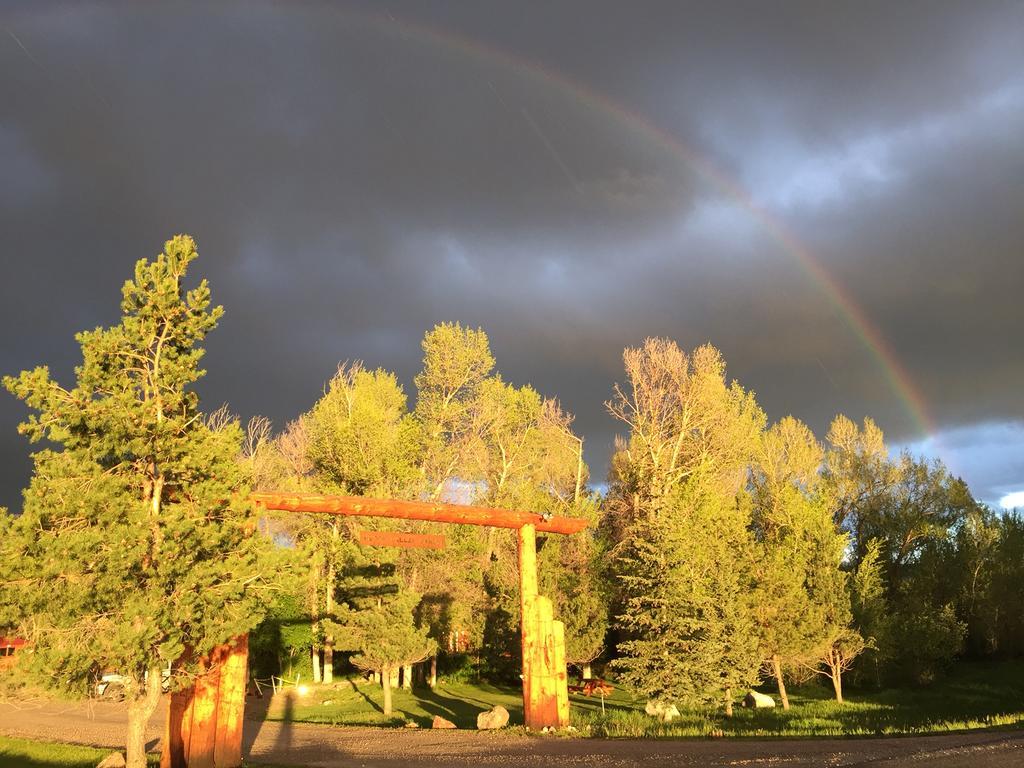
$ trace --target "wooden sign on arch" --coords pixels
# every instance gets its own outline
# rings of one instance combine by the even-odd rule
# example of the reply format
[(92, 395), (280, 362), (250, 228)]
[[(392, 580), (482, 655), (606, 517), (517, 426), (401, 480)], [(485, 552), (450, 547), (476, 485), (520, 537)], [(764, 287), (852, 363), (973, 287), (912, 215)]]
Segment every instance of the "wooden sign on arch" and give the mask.
[(389, 531), (378, 531), (363, 529), (358, 531), (357, 539), (361, 545), (376, 547), (414, 548), (441, 550), (445, 548), (445, 536), (436, 534), (425, 534)]

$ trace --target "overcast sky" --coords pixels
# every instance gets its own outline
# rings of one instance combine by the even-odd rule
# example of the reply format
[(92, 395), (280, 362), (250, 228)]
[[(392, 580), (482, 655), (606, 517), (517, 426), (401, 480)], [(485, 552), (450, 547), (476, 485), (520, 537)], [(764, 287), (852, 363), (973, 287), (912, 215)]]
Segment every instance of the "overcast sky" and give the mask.
[[(485, 328), (504, 378), (558, 397), (577, 417), (596, 481), (603, 478), (616, 426), (602, 408), (621, 372), (621, 350), (651, 335), (670, 336), (689, 349), (708, 340), (723, 350), (732, 375), (754, 391), (773, 420), (792, 413), (823, 435), (835, 413), (876, 418), (891, 443), (944, 459), (987, 502), (1024, 489), (1024, 2), (599, 3), (577, 2), (134, 4), (6, 3), (0, 17), (0, 373), (46, 363), (67, 383), (79, 357), (74, 332), (116, 322), (120, 286), (138, 258), (157, 254), (164, 240), (179, 231), (195, 235), (202, 253), (195, 270), (207, 276), (227, 315), (210, 339), (202, 396), (208, 409), (227, 401), (242, 417), (265, 413), (280, 427), (312, 404), (339, 361), (357, 359), (397, 371), (410, 391), (424, 331), (447, 319)], [(26, 409), (4, 392), (0, 396), (0, 504), (16, 508), (29, 474), (29, 446), (15, 431)], [(868, 321), (920, 397), (930, 428), (924, 429), (851, 313)]]

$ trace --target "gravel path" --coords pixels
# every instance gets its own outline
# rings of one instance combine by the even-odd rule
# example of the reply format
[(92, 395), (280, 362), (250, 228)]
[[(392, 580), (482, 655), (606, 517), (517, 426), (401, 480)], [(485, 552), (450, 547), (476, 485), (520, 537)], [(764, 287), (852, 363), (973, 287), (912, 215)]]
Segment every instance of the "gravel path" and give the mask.
[[(1024, 766), (1024, 731), (992, 731), (909, 738), (828, 740), (705, 740), (673, 741), (534, 738), (503, 733), (482, 733), (469, 731), (393, 730), (251, 721), (246, 723), (244, 751), (251, 760), (287, 765), (314, 767), (419, 768), (425, 766), (499, 766), (517, 768), (578, 765), (611, 768), (630, 766), (799, 766), (878, 766), (882, 768), (1007, 768)], [(71, 704), (55, 702), (0, 702), (0, 734), (46, 740), (116, 747), (122, 742), (126, 720), (123, 706), (111, 703)], [(150, 722), (148, 736), (156, 741), (162, 733), (163, 707)]]

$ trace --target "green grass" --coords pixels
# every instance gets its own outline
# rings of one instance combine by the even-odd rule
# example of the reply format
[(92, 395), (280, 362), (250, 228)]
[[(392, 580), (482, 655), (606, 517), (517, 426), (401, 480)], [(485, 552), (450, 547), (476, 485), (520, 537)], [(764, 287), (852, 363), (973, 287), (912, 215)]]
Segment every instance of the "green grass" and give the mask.
[[(690, 737), (806, 737), (904, 735), (999, 727), (1024, 727), (1024, 661), (960, 665), (948, 676), (925, 688), (848, 692), (846, 704), (836, 705), (828, 688), (812, 684), (791, 690), (791, 709), (747, 710), (738, 707), (732, 719), (699, 710), (683, 710), (680, 720), (663, 725), (643, 713), (644, 702), (619, 689), (606, 699), (603, 714), (599, 697), (571, 696), (572, 722), (580, 734), (611, 737), (685, 738)], [(513, 726), (522, 722), (522, 702), (516, 688), (467, 683), (440, 685), (434, 690), (394, 691), (393, 717), (383, 717), (381, 687), (361, 680), (345, 680), (332, 686), (311, 686), (305, 696), (290, 688), (275, 698), (267, 713), (268, 719), (365, 726), (401, 726), (409, 722), (427, 728), (435, 714), (455, 722), (461, 728), (475, 728), (477, 714), (499, 703), (509, 710)]]
[[(106, 756), (115, 750), (76, 745), (36, 741), (0, 736), (0, 768), (93, 768)], [(149, 754), (148, 759), (149, 768), (157, 768), (159, 764), (159, 755)], [(276, 768), (268, 764), (246, 762), (246, 766), (254, 768)]]
[(482, 684), (441, 684), (434, 689), (418, 688), (413, 692), (393, 690), (393, 716), (383, 716), (383, 693), (380, 686), (360, 679), (346, 679), (329, 686), (310, 686), (307, 694), (301, 696), (295, 688), (287, 688), (284, 694), (276, 696), (267, 713), (267, 719), (359, 726), (401, 726), (409, 722), (428, 728), (436, 714), (454, 722), (460, 728), (475, 728), (477, 714), (499, 704), (508, 709), (513, 723), (522, 721), (522, 696), (516, 689)]
[(587, 713), (578, 719), (579, 727), (590, 734), (617, 737), (837, 737), (926, 734), (983, 728), (1024, 727), (1024, 661), (961, 665), (947, 677), (921, 688), (850, 692), (841, 706), (835, 702), (830, 690), (813, 684), (796, 688), (790, 692), (791, 709), (788, 713), (781, 708), (758, 710), (737, 709), (732, 719), (691, 710), (683, 711), (680, 719), (670, 724), (655, 723), (640, 710), (619, 710), (603, 717)]
[(92, 768), (111, 751), (82, 746), (35, 742), (29, 740), (8, 738), (0, 736), (0, 768)]

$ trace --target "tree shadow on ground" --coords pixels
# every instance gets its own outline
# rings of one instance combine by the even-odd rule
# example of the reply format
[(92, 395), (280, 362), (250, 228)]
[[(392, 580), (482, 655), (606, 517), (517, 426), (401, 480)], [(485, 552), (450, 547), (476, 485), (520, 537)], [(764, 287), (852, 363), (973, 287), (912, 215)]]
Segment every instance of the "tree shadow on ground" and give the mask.
[(378, 712), (383, 715), (384, 713), (383, 707), (375, 701), (363, 690), (361, 685), (357, 685), (355, 682), (350, 680), (350, 683), (354, 691), (360, 695), (370, 706)]
[(470, 700), (445, 696), (439, 693), (437, 689), (426, 689), (415, 693), (420, 705), (428, 714), (430, 719), (418, 718), (420, 726), (429, 727), (434, 716), (440, 716), (452, 722), (460, 728), (475, 728), (478, 713), (491, 709), (490, 705), (479, 706), (484, 702), (474, 703)]

